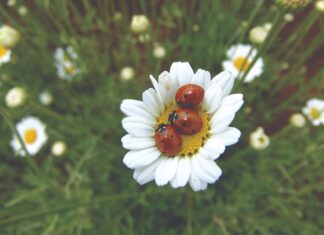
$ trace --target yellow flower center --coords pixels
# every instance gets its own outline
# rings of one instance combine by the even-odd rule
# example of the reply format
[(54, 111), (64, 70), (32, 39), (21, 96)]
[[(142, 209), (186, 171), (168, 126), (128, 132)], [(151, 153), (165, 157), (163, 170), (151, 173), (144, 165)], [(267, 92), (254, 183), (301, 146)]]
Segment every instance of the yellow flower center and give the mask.
[[(177, 155), (182, 157), (186, 156), (190, 156), (198, 152), (199, 149), (204, 145), (206, 141), (209, 137), (210, 133), (209, 134), (210, 128), (210, 118), (208, 114), (203, 110), (199, 108), (198, 112), (202, 120), (203, 125), (200, 131), (194, 135), (181, 135), (182, 141), (182, 146), (180, 151)], [(177, 105), (175, 103), (168, 105), (162, 114), (157, 119), (156, 123), (156, 127), (160, 124), (167, 124), (169, 116), (173, 111), (178, 109)]]
[(239, 70), (239, 71), (243, 71), (243, 72), (247, 71), (250, 65), (250, 63), (245, 57), (239, 56), (241, 57), (237, 57), (234, 61), (234, 64), (235, 68)]
[(310, 109), (310, 115), (313, 119), (317, 119), (320, 118), (321, 112), (320, 114), (320, 110), (314, 107)]
[(24, 134), (24, 139), (27, 144), (32, 144), (36, 141), (37, 137), (37, 133), (35, 129), (33, 128), (31, 128), (27, 130)]
[(66, 66), (66, 71), (70, 76), (75, 70), (76, 69), (72, 66)]
[(0, 45), (0, 58), (4, 56), (7, 52), (7, 49), (4, 47)]

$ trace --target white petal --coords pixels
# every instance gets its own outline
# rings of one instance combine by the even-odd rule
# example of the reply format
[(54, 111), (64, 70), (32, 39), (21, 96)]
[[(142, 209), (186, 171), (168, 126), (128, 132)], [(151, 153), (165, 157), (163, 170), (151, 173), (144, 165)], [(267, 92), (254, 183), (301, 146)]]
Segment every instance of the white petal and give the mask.
[(154, 88), (158, 94), (159, 93), (160, 93), (159, 85), (155, 78), (154, 79), (153, 75), (150, 75), (150, 79)]
[(167, 105), (171, 103), (174, 99), (175, 93), (179, 86), (176, 78), (172, 79), (170, 73), (169, 73), (165, 71), (160, 74), (158, 79), (159, 83), (159, 89), (163, 100), (165, 105)]
[(243, 95), (241, 94), (234, 94), (224, 97), (221, 103), (221, 107), (219, 108), (229, 108), (233, 109), (234, 112), (237, 112), (243, 104)]
[(212, 84), (217, 84), (222, 89), (223, 97), (227, 96), (231, 91), (233, 87), (234, 83), (234, 78), (231, 73), (227, 71), (223, 71), (217, 75), (212, 79)]
[(197, 192), (197, 191), (204, 190), (206, 188), (205, 185), (199, 178), (195, 173), (194, 171), (191, 171), (191, 174), (189, 179), (189, 183), (192, 189)]
[(149, 120), (154, 121), (154, 117), (149, 113), (148, 112), (143, 102), (136, 100), (126, 99), (122, 101), (120, 108), (123, 113), (128, 116), (141, 117)]
[(145, 166), (151, 163), (158, 158), (161, 154), (160, 151), (155, 147), (151, 147), (153, 148), (149, 148), (141, 150), (132, 150), (127, 153), (124, 158), (123, 161), (126, 166), (132, 169), (133, 169)]
[(214, 160), (218, 158), (219, 158), (220, 154), (221, 153), (217, 153), (209, 151), (205, 148), (201, 148), (199, 152), (201, 157), (202, 157), (208, 160)]
[(209, 183), (214, 183), (215, 181), (215, 177), (213, 177), (208, 173), (200, 166), (199, 162), (201, 158), (200, 156), (199, 158), (199, 154), (195, 156), (194, 156), (191, 161), (191, 166), (192, 170), (197, 177), (202, 181)]
[(191, 170), (190, 165), (190, 159), (187, 157), (183, 157), (179, 159), (178, 166), (175, 176), (171, 181), (170, 184), (171, 182), (172, 187), (176, 188), (185, 186), (187, 183), (189, 179)]
[(152, 124), (150, 124), (142, 119), (134, 117), (127, 117), (122, 120), (122, 125), (125, 130), (129, 133), (134, 135), (138, 137), (150, 137), (154, 136), (154, 133), (155, 131)]
[(211, 82), (211, 76), (209, 72), (201, 69), (198, 69), (198, 70), (194, 75), (191, 82), (193, 84), (199, 85), (201, 87), (206, 91), (209, 87)]
[(218, 109), (218, 110), (214, 115), (211, 120), (211, 133), (214, 134), (219, 133), (226, 129), (233, 120), (235, 116), (235, 112), (228, 110)]
[(212, 182), (207, 182), (209, 183), (213, 183), (218, 180), (222, 173), (222, 171), (216, 163), (212, 160), (207, 160), (201, 157), (199, 157), (198, 161), (197, 161), (200, 166), (204, 172), (210, 176), (213, 179)]
[(164, 157), (164, 159), (158, 166), (155, 172), (155, 181), (158, 186), (162, 186), (166, 184), (175, 176), (178, 164), (178, 157), (171, 158), (167, 157)]
[(146, 108), (152, 115), (156, 117), (159, 116), (164, 106), (162, 102), (161, 98), (156, 92), (153, 88), (149, 88), (149, 89), (143, 92), (143, 101)]
[(213, 86), (210, 86), (205, 95), (204, 102), (203, 100), (203, 105), (206, 110), (208, 113), (212, 113), (216, 111), (220, 104), (222, 96), (222, 92), (220, 88), (216, 85), (211, 85)]
[(172, 77), (175, 77), (178, 81), (180, 86), (182, 86), (190, 83), (194, 74), (194, 73), (189, 63), (187, 62), (175, 62), (177, 63), (173, 63), (171, 66), (170, 72)]
[(142, 167), (140, 168), (136, 168), (134, 172), (133, 177), (138, 183), (142, 185), (147, 183), (153, 180), (154, 179), (155, 171), (157, 167), (160, 163), (162, 159), (160, 157), (153, 162), (147, 166)]
[(142, 149), (151, 147), (155, 146), (155, 140), (152, 138), (145, 138), (137, 137), (133, 135), (129, 134), (128, 134), (121, 138), (123, 147), (130, 150)]
[(222, 154), (225, 150), (225, 146), (221, 140), (214, 137), (213, 137), (209, 139), (205, 145), (204, 148), (205, 149), (211, 153), (215, 153), (216, 155), (218, 154)]
[(221, 140), (225, 146), (229, 146), (234, 144), (237, 143), (241, 135), (241, 131), (236, 128), (232, 127), (227, 127), (224, 131), (219, 133), (215, 135), (215, 137)]

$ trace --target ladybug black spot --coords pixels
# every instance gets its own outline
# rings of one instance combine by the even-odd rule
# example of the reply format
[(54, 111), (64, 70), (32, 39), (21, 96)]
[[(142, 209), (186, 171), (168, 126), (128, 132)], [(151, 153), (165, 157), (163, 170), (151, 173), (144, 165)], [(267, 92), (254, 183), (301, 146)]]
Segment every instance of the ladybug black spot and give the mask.
[(184, 96), (184, 99), (187, 99), (188, 95), (186, 94), (184, 94), (183, 98)]

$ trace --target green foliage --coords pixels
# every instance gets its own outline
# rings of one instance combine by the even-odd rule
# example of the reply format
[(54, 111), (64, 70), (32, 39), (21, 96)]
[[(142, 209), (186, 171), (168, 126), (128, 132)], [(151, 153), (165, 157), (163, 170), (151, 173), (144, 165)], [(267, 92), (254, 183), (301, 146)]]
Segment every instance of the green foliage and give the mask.
[[(22, 34), (21, 42), (13, 50), (13, 61), (0, 67), (1, 86), (0, 90), (1, 104), (0, 111), (8, 114), (11, 121), (15, 124), (25, 116), (34, 115), (46, 123), (49, 141), (36, 157), (27, 159), (15, 156), (9, 144), (12, 137), (10, 126), (3, 120), (0, 124), (1, 137), (0, 146), (0, 234), (171, 234), (320, 234), (324, 230), (323, 209), (323, 172), (324, 135), (323, 127), (312, 127), (310, 123), (299, 129), (288, 124), (286, 112), (299, 112), (309, 98), (314, 97), (324, 98), (323, 91), (318, 89), (323, 83), (324, 71), (315, 67), (316, 72), (305, 74), (304, 66), (309, 66), (313, 54), (321, 48), (324, 36), (324, 30), (311, 34), (313, 25), (323, 24), (323, 18), (311, 6), (310, 13), (301, 17), (288, 36), (280, 33), (287, 23), (283, 19), (283, 14), (264, 1), (122, 1), (88, 0), (70, 1), (66, 0), (50, 1), (26, 1), (28, 13), (21, 17), (17, 12), (17, 7), (24, 2), (19, 0), (15, 7), (0, 6), (0, 20), (13, 26)], [(223, 175), (217, 183), (209, 186), (206, 191), (195, 193), (188, 187), (176, 190), (168, 186), (159, 189), (153, 182), (141, 187), (133, 180), (131, 171), (121, 162), (126, 150), (122, 149), (120, 139), (125, 133), (121, 126), (122, 115), (119, 109), (120, 102), (126, 98), (140, 99), (142, 91), (150, 87), (149, 74), (156, 76), (169, 68), (173, 61), (189, 61), (195, 70), (201, 68), (208, 70), (214, 75), (222, 70), (221, 64), (229, 47), (236, 43), (248, 43), (248, 32), (252, 27), (276, 20), (270, 40), (259, 47), (265, 62), (265, 69), (262, 75), (251, 83), (236, 82), (234, 92), (244, 93), (245, 106), (238, 114), (234, 124), (243, 132), (239, 144), (229, 148), (217, 162), (222, 169)], [(72, 46), (79, 56), (77, 63), (81, 71), (77, 79), (69, 82), (57, 78), (53, 55), (55, 48)], [(147, 15), (151, 22), (149, 33), (151, 40), (140, 44), (137, 36), (130, 31), (131, 15), (139, 13)], [(271, 144), (267, 149), (259, 152), (249, 147), (249, 135), (258, 126), (264, 126), (270, 134)], [(6, 107), (4, 100), (7, 91), (14, 86), (24, 87), (28, 94), (28, 101), (23, 107), (12, 109)], [(64, 140), (68, 147), (66, 154), (60, 158), (53, 156), (49, 147), (57, 140)], [(54, 95), (54, 103), (47, 107), (39, 104), (38, 95), (46, 89)], [(130, 81), (122, 81), (119, 74), (124, 65), (135, 68), (135, 78)], [(158, 60), (152, 55), (155, 41), (166, 47), (167, 56)], [(297, 87), (295, 92), (282, 96), (292, 85)], [(283, 71), (282, 63), (290, 63), (290, 69)], [(119, 19), (115, 16), (118, 11), (123, 16)], [(247, 107), (251, 109), (251, 113), (245, 112)]]

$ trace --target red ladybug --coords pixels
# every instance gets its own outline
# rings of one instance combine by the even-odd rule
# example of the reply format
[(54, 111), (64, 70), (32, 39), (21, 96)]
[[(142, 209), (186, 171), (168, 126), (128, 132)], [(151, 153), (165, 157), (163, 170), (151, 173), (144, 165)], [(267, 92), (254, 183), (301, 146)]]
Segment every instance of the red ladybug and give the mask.
[(175, 99), (176, 97), (176, 102), (178, 105), (179, 106), (185, 108), (194, 108), (198, 106), (201, 102), (203, 100), (204, 94), (204, 89), (201, 87), (197, 85), (193, 84), (188, 84), (179, 88), (176, 94)]
[(159, 150), (159, 151), (168, 156), (172, 157), (176, 155), (180, 150), (182, 145), (182, 139), (180, 135), (173, 126), (172, 126), (168, 124), (160, 124), (157, 129), (154, 137), (156, 145)]
[(197, 133), (201, 130), (202, 126), (202, 120), (198, 113), (195, 110), (183, 108), (181, 108), (169, 115), (169, 121), (173, 127), (174, 126), (181, 134), (189, 135), (193, 135)]

